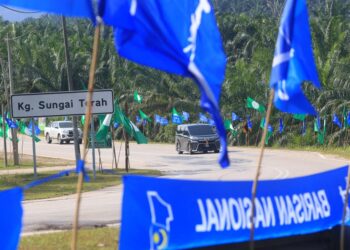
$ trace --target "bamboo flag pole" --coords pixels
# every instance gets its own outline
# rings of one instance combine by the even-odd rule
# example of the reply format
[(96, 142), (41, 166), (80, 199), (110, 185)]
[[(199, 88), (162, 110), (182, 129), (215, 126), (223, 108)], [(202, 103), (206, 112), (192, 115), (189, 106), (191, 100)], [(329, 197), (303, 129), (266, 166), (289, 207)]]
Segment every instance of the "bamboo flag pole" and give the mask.
[(272, 107), (272, 103), (274, 96), (274, 89), (270, 89), (270, 95), (268, 105), (265, 121), (263, 133), (261, 139), (261, 149), (257, 167), (256, 172), (255, 178), (253, 183), (252, 192), (251, 205), (252, 203), (251, 209), (250, 224), (251, 222), (250, 229), (250, 250), (254, 250), (254, 233), (255, 227), (254, 223), (255, 215), (255, 201), (256, 197), (258, 180), (260, 176), (261, 172), (261, 166), (263, 158), (265, 146), (265, 140), (267, 133), (268, 126), (270, 118)]
[(344, 201), (342, 217), (341, 231), (340, 234), (340, 250), (345, 250), (345, 220), (347, 216), (347, 211), (349, 199), (350, 181), (350, 165), (348, 168), (348, 173), (346, 183), (346, 189)]
[[(85, 162), (88, 150), (87, 151), (88, 139), (88, 135), (91, 116), (92, 110), (91, 102), (93, 94), (94, 84), (94, 79), (95, 73), (98, 54), (99, 43), (100, 33), (101, 19), (97, 16), (97, 25), (95, 31), (93, 45), (92, 59), (90, 68), (89, 77), (86, 112), (85, 117), (85, 121), (83, 135), (83, 161)], [(81, 199), (81, 195), (83, 184), (83, 174), (81, 171), (78, 175), (77, 190), (77, 196), (75, 214), (73, 223), (71, 249), (76, 250), (77, 248), (77, 232), (79, 220), (79, 216)]]

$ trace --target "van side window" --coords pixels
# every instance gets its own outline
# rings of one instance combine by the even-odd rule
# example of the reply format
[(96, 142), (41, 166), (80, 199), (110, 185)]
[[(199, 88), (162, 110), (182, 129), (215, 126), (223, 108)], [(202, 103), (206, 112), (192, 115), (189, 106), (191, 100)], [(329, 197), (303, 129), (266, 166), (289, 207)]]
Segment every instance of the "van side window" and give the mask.
[(188, 136), (189, 136), (189, 132), (188, 131), (184, 131), (183, 134), (183, 135)]

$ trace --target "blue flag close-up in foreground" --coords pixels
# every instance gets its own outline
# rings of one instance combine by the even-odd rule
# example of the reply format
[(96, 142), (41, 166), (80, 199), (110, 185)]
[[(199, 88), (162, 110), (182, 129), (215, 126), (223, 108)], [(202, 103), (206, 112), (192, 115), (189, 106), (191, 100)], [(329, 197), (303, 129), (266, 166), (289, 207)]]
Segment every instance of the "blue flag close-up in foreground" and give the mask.
[(275, 91), (274, 103), (277, 108), (284, 112), (299, 114), (316, 114), (316, 110), (312, 106), (306, 98), (302, 91), (302, 82), (307, 80), (312, 82), (316, 87), (320, 88), (320, 84), (318, 79), (316, 67), (313, 56), (310, 30), (309, 25), (307, 8), (305, 0), (287, 0), (282, 16), (274, 55), (271, 75), (270, 80), (270, 85)]
[(136, 1), (118, 0), (100, 0), (100, 14), (106, 24), (114, 25), (115, 31), (115, 39), (116, 47), (120, 55), (138, 63), (168, 72), (190, 77), (195, 80), (201, 92), (201, 108), (210, 113), (215, 123), (221, 139), (221, 148), (220, 163), (222, 167), (227, 167), (229, 163), (224, 125), (221, 118), (219, 104), (220, 93), (225, 74), (226, 60), (219, 32), (216, 23), (213, 6), (208, 0), (142, 0)]
[[(252, 181), (215, 181), (170, 179), (128, 175), (123, 177), (123, 183), (124, 189), (122, 207), (122, 219), (119, 250), (138, 249), (193, 249), (197, 247), (214, 246), (224, 244), (250, 241), (251, 190), (253, 185)], [(256, 240), (271, 239), (320, 232), (341, 224), (346, 190), (346, 179), (348, 167), (343, 167), (312, 175), (294, 178), (274, 180), (263, 180), (259, 182), (259, 191), (255, 200), (256, 208), (256, 216), (254, 222)], [(227, 247), (224, 249), (241, 249), (238, 247)], [(345, 220), (349, 224), (349, 217)]]
[(2, 250), (16, 250), (19, 242), (22, 224), (22, 218), (23, 212), (21, 204), (23, 196), (22, 188), (14, 188), (4, 191), (0, 191), (0, 202), (1, 206), (0, 221), (0, 245)]
[(94, 20), (94, 14), (92, 6), (92, 0), (59, 0), (61, 1), (52, 0), (0, 0), (0, 4), (26, 9), (40, 11), (67, 16), (80, 17), (91, 18), (89, 19)]

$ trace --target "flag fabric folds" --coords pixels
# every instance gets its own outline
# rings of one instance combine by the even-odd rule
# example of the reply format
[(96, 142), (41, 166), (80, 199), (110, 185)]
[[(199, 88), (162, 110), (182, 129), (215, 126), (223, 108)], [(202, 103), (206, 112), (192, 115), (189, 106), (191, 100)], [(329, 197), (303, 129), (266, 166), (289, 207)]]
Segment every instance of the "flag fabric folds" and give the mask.
[(284, 130), (284, 128), (283, 119), (281, 118), (279, 118), (279, 133), (282, 134)]
[(58, 1), (54, 0), (44, 0), (46, 1), (38, 0), (26, 0), (28, 1), (20, 0), (0, 0), (0, 4), (8, 6), (21, 8), (25, 9), (51, 13), (54, 14), (68, 16), (90, 18), (93, 22), (95, 19), (92, 5), (92, 1), (88, 0), (62, 0)]
[(165, 117), (161, 117), (160, 122), (159, 122), (161, 126), (165, 126), (169, 124), (168, 119)]
[[(34, 127), (35, 135), (40, 135), (41, 131), (39, 127), (38, 126), (34, 124)], [(28, 126), (28, 128), (31, 132), (32, 130), (32, 122), (31, 120)]]
[(339, 127), (341, 129), (342, 128), (342, 124), (337, 115), (335, 114), (333, 114), (333, 120), (332, 118), (333, 123)]
[(199, 121), (203, 123), (208, 123), (209, 121), (207, 117), (202, 113), (199, 113)]
[(249, 130), (250, 132), (252, 129), (252, 123), (250, 119), (250, 117), (248, 117), (247, 120), (247, 127)]
[(182, 116), (184, 121), (189, 121), (190, 114), (188, 112), (182, 111)]
[(147, 116), (140, 108), (139, 113), (142, 120), (151, 122), (152, 121), (150, 117), (148, 116)]
[(234, 121), (239, 120), (239, 116), (233, 112), (232, 113), (232, 121)]
[(2, 204), (1, 208), (0, 219), (1, 223), (0, 224), (0, 230), (1, 234), (0, 237), (0, 241), (1, 249), (10, 250), (17, 249), (20, 237), (21, 230), (22, 226), (22, 222), (23, 210), (21, 204), (23, 197), (23, 189), (18, 187), (0, 192), (0, 203)]
[(300, 121), (304, 121), (306, 117), (306, 115), (302, 114), (297, 114), (293, 115), (293, 118)]
[(102, 124), (99, 128), (96, 134), (96, 139), (99, 140), (104, 140), (107, 136), (110, 130), (110, 126), (113, 114), (107, 114), (104, 119)]
[(257, 102), (251, 98), (249, 97), (247, 97), (246, 104), (247, 108), (251, 108), (256, 110), (261, 113), (265, 113), (265, 107), (261, 105)]
[(8, 126), (8, 127), (12, 129), (13, 128), (14, 129), (18, 128), (18, 126), (16, 122), (17, 121), (14, 121), (9, 118), (5, 118), (6, 122)]
[(172, 113), (172, 123), (175, 124), (182, 124), (182, 116), (180, 116), (180, 115), (173, 106)]
[[(20, 122), (19, 125), (19, 133), (32, 137), (33, 137), (32, 133), (32, 129), (28, 129), (30, 128), (28, 127), (22, 122)], [(35, 134), (34, 137), (34, 141), (37, 142), (41, 141), (40, 138), (38, 138)]]
[(272, 69), (270, 79), (270, 87), (275, 89), (274, 104), (280, 111), (298, 114), (309, 114), (316, 115), (316, 111), (303, 94), (301, 85), (303, 81), (308, 80), (312, 82), (316, 88), (320, 88), (320, 84), (318, 79), (316, 66), (314, 60), (313, 55), (306, 0), (287, 0), (284, 9), (281, 19), (277, 41), (272, 65)]
[(136, 90), (135, 89), (134, 96), (134, 101), (140, 104), (142, 103), (142, 99), (143, 99), (141, 95), (140, 96)]
[(348, 126), (350, 126), (350, 112), (348, 112), (346, 121)]
[(161, 117), (160, 115), (155, 114), (154, 117), (155, 123), (160, 123)]
[(223, 50), (222, 43), (215, 19), (213, 5), (207, 0), (150, 0), (146, 1), (108, 0), (100, 0), (100, 13), (105, 23), (113, 25), (115, 29), (115, 44), (120, 55), (135, 62), (171, 73), (191, 77), (196, 81), (201, 93), (201, 107), (210, 114), (215, 122), (221, 142), (221, 153), (219, 161), (222, 167), (229, 166), (229, 161), (227, 152), (226, 135), (220, 113), (219, 102), (222, 84), (225, 75), (226, 57)]
[(115, 100), (114, 109), (114, 121), (117, 122), (122, 125), (128, 134), (130, 136), (134, 138), (138, 144), (147, 144), (147, 139), (134, 123), (131, 122), (125, 115), (120, 108), (117, 102)]

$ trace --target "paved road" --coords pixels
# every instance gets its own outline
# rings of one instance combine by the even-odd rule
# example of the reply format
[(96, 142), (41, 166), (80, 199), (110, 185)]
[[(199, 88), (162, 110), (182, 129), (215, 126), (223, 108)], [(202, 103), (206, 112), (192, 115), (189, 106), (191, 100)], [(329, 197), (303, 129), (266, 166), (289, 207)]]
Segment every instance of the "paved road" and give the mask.
[[(255, 173), (259, 152), (257, 148), (245, 148), (229, 147), (229, 155), (232, 165), (226, 169), (221, 169), (217, 163), (218, 154), (210, 153), (206, 154), (182, 155), (177, 155), (173, 145), (163, 144), (155, 144), (139, 145), (131, 143), (131, 168), (157, 169), (162, 171), (171, 178), (209, 179), (216, 180), (233, 180), (252, 179)], [(348, 164), (347, 160), (331, 156), (327, 156), (314, 152), (308, 152), (281, 150), (266, 150), (263, 163), (262, 179), (280, 179), (306, 175), (331, 169)], [(66, 196), (66, 197), (44, 200), (24, 202), (24, 232), (46, 229), (70, 227), (75, 204), (75, 196)], [(121, 187), (111, 187), (103, 190), (85, 193), (83, 199), (80, 225), (101, 225), (120, 222)], [(41, 141), (37, 146), (37, 154), (43, 156), (70, 159), (74, 159), (73, 145), (47, 144)], [(112, 168), (112, 149), (101, 149), (101, 157), (104, 168)], [(31, 153), (31, 141), (23, 140), (23, 151), (26, 155)], [(124, 152), (122, 146), (118, 167), (124, 168)], [(121, 143), (117, 141), (116, 146), (118, 155)], [(90, 155), (87, 161), (91, 162)]]

